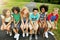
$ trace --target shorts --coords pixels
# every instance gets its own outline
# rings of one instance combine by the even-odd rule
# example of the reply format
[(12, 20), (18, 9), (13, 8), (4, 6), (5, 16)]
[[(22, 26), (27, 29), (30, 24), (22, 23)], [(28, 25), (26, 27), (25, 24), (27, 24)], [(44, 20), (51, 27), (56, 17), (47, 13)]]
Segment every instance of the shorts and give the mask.
[(9, 22), (5, 22), (6, 26)]
[[(25, 25), (26, 21), (26, 20), (23, 20)], [(29, 19), (28, 22), (29, 24)]]
[[(5, 22), (6, 26), (9, 22)], [(10, 25), (12, 26), (12, 22)]]
[(35, 24), (33, 28), (32, 26), (29, 22), (29, 28), (30, 30), (34, 29), (38, 29), (38, 27), (39, 27), (37, 23), (35, 23), (36, 25)]
[[(51, 23), (50, 25), (49, 21), (47, 21), (48, 27), (48, 28), (52, 28)], [(51, 22), (53, 26), (54, 24), (55, 26), (54, 22)]]
[(13, 21), (12, 23), (12, 27), (11, 25), (12, 30), (14, 28), (20, 29), (21, 22), (18, 23), (16, 27), (15, 28)]

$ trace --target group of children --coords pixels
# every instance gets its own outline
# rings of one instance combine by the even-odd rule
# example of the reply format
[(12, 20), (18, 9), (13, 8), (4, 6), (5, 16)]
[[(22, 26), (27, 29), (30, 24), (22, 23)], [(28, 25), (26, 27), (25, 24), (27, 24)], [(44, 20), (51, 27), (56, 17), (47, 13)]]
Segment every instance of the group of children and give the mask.
[[(11, 34), (9, 35), (12, 36), (12, 29), (14, 33), (15, 33), (14, 38), (16, 38), (16, 40), (20, 40), (19, 39), (20, 34), (18, 33), (21, 28), (23, 34), (22, 35), (24, 38), (26, 33), (27, 38), (28, 37), (30, 33), (30, 35), (29, 39), (31, 40), (32, 39), (32, 35), (35, 34), (35, 39), (38, 39), (37, 32), (38, 34), (38, 29), (39, 29), (43, 28), (44, 30), (44, 35), (47, 39), (48, 37), (48, 33), (52, 34), (50, 35), (55, 35), (52, 33), (52, 29), (53, 30), (57, 29), (56, 25), (57, 25), (58, 18), (59, 14), (58, 16), (58, 11), (59, 9), (58, 8), (54, 8), (54, 10), (49, 14), (47, 14), (48, 10), (48, 6), (46, 5), (42, 5), (39, 7), (40, 11), (40, 14), (38, 8), (34, 8), (33, 8), (32, 12), (29, 12), (28, 8), (27, 7), (23, 7), (20, 12), (20, 8), (18, 7), (14, 7), (12, 8), (12, 12), (8, 9), (4, 9), (2, 13), (4, 14), (1, 15), (2, 21), (1, 30), (7, 30), (7, 34)], [(29, 28), (30, 32), (28, 30)], [(40, 31), (39, 30), (39, 32), (40, 32)]]

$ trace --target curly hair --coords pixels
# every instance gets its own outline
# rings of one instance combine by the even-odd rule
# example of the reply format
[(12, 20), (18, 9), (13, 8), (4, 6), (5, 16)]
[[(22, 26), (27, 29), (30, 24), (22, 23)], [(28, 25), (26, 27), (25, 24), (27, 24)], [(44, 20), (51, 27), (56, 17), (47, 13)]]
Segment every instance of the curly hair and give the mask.
[(36, 10), (38, 11), (38, 8), (33, 8), (33, 11)]
[(18, 13), (20, 12), (20, 8), (18, 7), (14, 7), (13, 6), (12, 10), (13, 14), (15, 9)]
[(42, 8), (44, 8), (46, 13), (48, 10), (48, 6), (46, 5), (42, 5), (38, 8), (40, 8), (40, 12)]

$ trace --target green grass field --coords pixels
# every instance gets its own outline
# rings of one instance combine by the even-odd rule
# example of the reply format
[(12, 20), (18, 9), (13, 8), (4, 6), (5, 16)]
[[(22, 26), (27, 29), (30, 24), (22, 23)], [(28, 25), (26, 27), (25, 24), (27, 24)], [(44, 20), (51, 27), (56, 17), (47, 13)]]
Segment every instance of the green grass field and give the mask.
[[(2, 14), (2, 10), (6, 8), (7, 8), (11, 9), (12, 7), (17, 6), (21, 8), (25, 6), (24, 5), (28, 4), (30, 1), (30, 0), (27, 1), (27, 2), (23, 0), (19, 0), (13, 1), (15, 0), (10, 0), (6, 1), (4, 0), (6, 4), (2, 5), (0, 5), (0, 14)], [(54, 4), (41, 3), (37, 3), (36, 6), (39, 8), (40, 5), (45, 4), (49, 6), (49, 8), (48, 13), (49, 13), (56, 7), (60, 9), (60, 6), (60, 5)], [(56, 33), (55, 34), (56, 40), (60, 40), (60, 16), (59, 16), (59, 20), (57, 25), (58, 29), (52, 32)], [(59, 11), (59, 15), (60, 15), (60, 10)], [(23, 1), (23, 2), (22, 3), (22, 1)]]

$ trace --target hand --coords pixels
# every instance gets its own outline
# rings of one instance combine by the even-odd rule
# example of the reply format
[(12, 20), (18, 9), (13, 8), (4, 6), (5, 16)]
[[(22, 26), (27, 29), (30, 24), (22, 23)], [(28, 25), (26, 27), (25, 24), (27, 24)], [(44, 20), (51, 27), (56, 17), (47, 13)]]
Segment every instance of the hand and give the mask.
[(4, 25), (4, 29), (8, 28), (6, 27), (8, 26)]
[(18, 24), (15, 24), (15, 28), (17, 25)]

